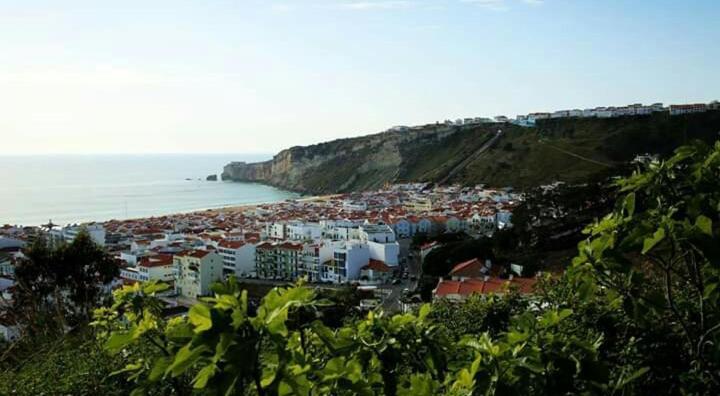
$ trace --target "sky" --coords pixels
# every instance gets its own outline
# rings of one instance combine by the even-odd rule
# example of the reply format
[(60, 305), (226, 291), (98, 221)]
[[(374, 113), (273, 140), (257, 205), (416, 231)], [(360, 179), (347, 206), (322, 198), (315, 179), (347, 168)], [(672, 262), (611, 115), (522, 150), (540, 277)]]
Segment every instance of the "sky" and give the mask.
[(273, 153), (287, 147), (379, 132), (395, 125), (414, 125), (463, 117), (506, 115), (641, 102), (688, 103), (720, 99), (720, 0), (631, 0), (324, 0), (266, 1), (242, 0), (126, 0), (120, 1), (0, 0), (0, 154), (95, 153)]

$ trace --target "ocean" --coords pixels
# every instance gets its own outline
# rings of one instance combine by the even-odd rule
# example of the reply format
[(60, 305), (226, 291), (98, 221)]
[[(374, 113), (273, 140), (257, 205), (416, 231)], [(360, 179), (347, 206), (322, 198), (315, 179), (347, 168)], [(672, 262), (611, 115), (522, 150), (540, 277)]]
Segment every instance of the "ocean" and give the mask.
[(81, 222), (146, 217), (245, 204), (275, 202), (298, 197), (297, 194), (255, 183), (213, 182), (204, 180), (209, 174), (221, 174), (224, 165), (232, 161), (244, 161), (251, 162), (269, 159), (269, 155), (226, 154), (208, 155), (158, 154), (154, 155), (61, 155), (0, 156), (0, 224), (25, 225), (39, 225), (51, 221), (60, 225)]

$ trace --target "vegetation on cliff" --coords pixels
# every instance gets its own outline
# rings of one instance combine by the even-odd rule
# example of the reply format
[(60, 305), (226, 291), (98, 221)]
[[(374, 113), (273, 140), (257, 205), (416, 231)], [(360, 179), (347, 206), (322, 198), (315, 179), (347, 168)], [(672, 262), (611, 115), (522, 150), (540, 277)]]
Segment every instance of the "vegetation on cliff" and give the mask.
[[(229, 180), (264, 182), (281, 188), (308, 193), (329, 193), (376, 189), (386, 182), (420, 181), (457, 183), (466, 185), (487, 184), (493, 186), (511, 186), (524, 189), (556, 181), (581, 182), (596, 174), (605, 172), (642, 154), (668, 155), (676, 147), (695, 139), (711, 142), (717, 138), (720, 130), (720, 110), (672, 117), (664, 113), (650, 115), (605, 119), (561, 119), (540, 121), (536, 128), (524, 128), (509, 124), (489, 124), (465, 127), (434, 125), (418, 130), (389, 132), (350, 139), (342, 139), (310, 146), (290, 148), (279, 153), (273, 160), (255, 164), (232, 163), (225, 167), (223, 178)], [(503, 133), (486, 152), (476, 156), (477, 151), (499, 131)]]

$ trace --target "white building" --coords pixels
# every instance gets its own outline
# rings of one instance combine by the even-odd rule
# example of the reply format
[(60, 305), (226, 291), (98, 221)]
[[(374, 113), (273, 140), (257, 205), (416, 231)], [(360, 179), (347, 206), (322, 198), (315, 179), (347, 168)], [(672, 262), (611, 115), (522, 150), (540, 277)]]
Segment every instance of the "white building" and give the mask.
[(294, 222), (287, 225), (285, 229), (285, 234), (287, 239), (294, 240), (302, 241), (307, 240), (317, 240), (322, 238), (323, 232), (323, 228), (319, 225), (321, 224), (313, 223)]
[(363, 201), (352, 201), (348, 200), (343, 202), (343, 209), (346, 211), (363, 211), (363, 212), (367, 210), (367, 203)]
[(255, 275), (255, 245), (244, 241), (234, 241), (224, 240), (219, 242), (217, 251), (223, 259), (224, 275), (233, 275), (239, 277)]
[(333, 247), (333, 259), (324, 263), (321, 267), (321, 280), (337, 283), (345, 282), (359, 279), (361, 269), (369, 263), (370, 257), (370, 249), (367, 244), (357, 241), (341, 241), (335, 243)]
[(178, 295), (188, 298), (195, 298), (209, 294), (211, 284), (223, 280), (223, 266), (222, 257), (214, 252), (196, 250), (176, 255), (173, 260), (175, 284), (175, 290)]
[(370, 259), (381, 261), (387, 265), (393, 267), (399, 265), (399, 243), (395, 241), (389, 243), (368, 241), (367, 244), (369, 251), (369, 255)]
[(174, 276), (173, 257), (169, 255), (146, 256), (140, 260), (136, 266), (121, 269), (120, 274), (121, 278), (140, 282), (157, 281), (170, 282), (174, 281)]
[(313, 282), (317, 282), (323, 280), (322, 276), (321, 276), (323, 265), (333, 260), (333, 247), (330, 241), (322, 241), (324, 242), (304, 244), (302, 252), (302, 262), (299, 269), (299, 276), (307, 278), (308, 281)]
[(388, 225), (364, 225), (360, 227), (360, 240), (368, 245), (370, 255), (368, 256), (372, 259), (378, 260), (383, 262), (389, 266), (394, 266), (398, 265), (399, 255), (399, 245), (396, 240), (394, 231)]
[(508, 122), (509, 121), (508, 117), (507, 117), (503, 115), (499, 115), (494, 118), (495, 122), (502, 123)]
[(76, 225), (70, 226), (57, 230), (51, 230), (50, 235), (51, 238), (56, 241), (63, 241), (69, 243), (71, 243), (82, 230), (86, 230), (92, 240), (97, 244), (101, 246), (105, 246), (105, 242), (106, 232), (104, 228), (101, 224), (84, 224), (82, 225)]
[(394, 231), (387, 225), (375, 225), (367, 224), (359, 227), (359, 232), (360, 240), (367, 241), (371, 241), (375, 242), (386, 243), (395, 242), (396, 240)]
[(266, 234), (269, 239), (283, 240), (287, 238), (286, 235), (286, 225), (282, 223), (270, 223), (266, 225)]
[(707, 105), (703, 103), (696, 104), (671, 105), (669, 109), (670, 115), (679, 115), (686, 114), (703, 112), (707, 111)]

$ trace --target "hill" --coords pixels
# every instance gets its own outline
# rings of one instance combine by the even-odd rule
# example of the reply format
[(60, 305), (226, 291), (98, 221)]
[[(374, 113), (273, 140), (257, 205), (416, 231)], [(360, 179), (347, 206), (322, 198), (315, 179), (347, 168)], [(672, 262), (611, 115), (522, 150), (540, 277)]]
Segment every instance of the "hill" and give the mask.
[(354, 138), (344, 139), (308, 146), (299, 146), (281, 151), (272, 160), (256, 163), (233, 162), (225, 166), (222, 178), (226, 180), (260, 182), (299, 192), (317, 194), (375, 189), (387, 182), (422, 181), (441, 183), (480, 184), (526, 188), (556, 181), (576, 182), (642, 154), (666, 154), (682, 143), (694, 139), (710, 142), (716, 139), (720, 130), (720, 111), (669, 117), (668, 113), (607, 119), (585, 118), (542, 120), (536, 128), (525, 128), (510, 124), (485, 124), (474, 126), (429, 125), (407, 131), (394, 131)]

